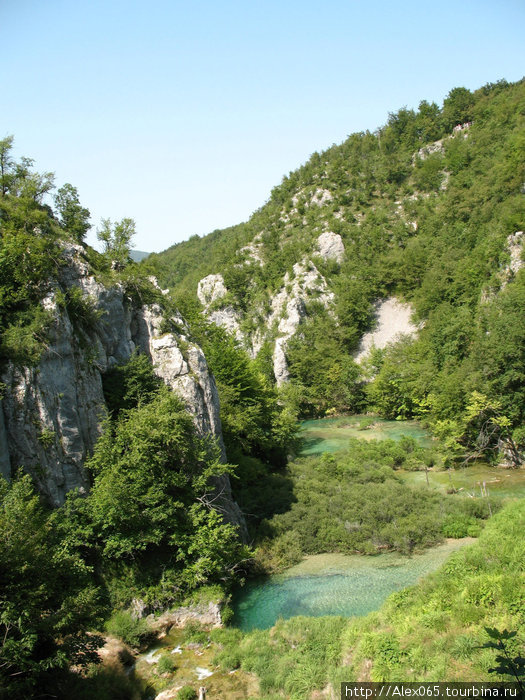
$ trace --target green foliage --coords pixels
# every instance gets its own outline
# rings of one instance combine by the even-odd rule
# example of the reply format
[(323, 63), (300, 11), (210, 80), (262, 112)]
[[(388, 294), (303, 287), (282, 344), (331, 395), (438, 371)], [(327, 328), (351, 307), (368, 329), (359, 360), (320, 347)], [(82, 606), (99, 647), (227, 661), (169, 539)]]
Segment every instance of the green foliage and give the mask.
[(79, 243), (83, 242), (86, 234), (90, 227), (89, 221), (90, 215), (89, 210), (81, 206), (78, 195), (78, 189), (66, 182), (57, 192), (54, 199), (57, 213), (58, 213), (60, 226), (72, 237)]
[(56, 435), (55, 431), (50, 430), (46, 428), (43, 429), (38, 437), (40, 444), (46, 449), (54, 445), (56, 439)]
[(446, 130), (449, 131), (458, 124), (462, 124), (471, 121), (474, 117), (474, 111), (475, 97), (469, 90), (463, 87), (458, 87), (451, 90), (444, 101), (443, 112), (443, 120)]
[(0, 356), (4, 359), (8, 359), (22, 366), (29, 366), (37, 364), (47, 345), (47, 332), (52, 320), (51, 314), (42, 308), (36, 307), (34, 309), (19, 313), (15, 317), (4, 331), (0, 343)]
[(525, 658), (521, 655), (513, 656), (511, 649), (513, 641), (516, 641), (517, 632), (505, 630), (501, 631), (495, 628), (486, 627), (485, 631), (489, 637), (489, 641), (482, 645), (482, 648), (494, 649), (500, 653), (494, 658), (498, 664), (495, 668), (489, 668), (489, 673), (494, 673), (503, 676), (511, 677), (513, 681), (517, 682), (522, 693), (525, 691)]
[(287, 352), (290, 373), (293, 383), (303, 388), (299, 409), (303, 415), (323, 415), (329, 412), (357, 411), (361, 404), (361, 393), (355, 382), (359, 375), (359, 369), (349, 354), (345, 353), (345, 341), (337, 324), (333, 318), (321, 309), (316, 309), (301, 326), (299, 333), (292, 338), (288, 345)]
[(476, 519), (463, 513), (454, 513), (446, 516), (443, 522), (443, 533), (445, 537), (460, 538), (469, 536), (472, 537), (478, 537), (481, 529)]
[(88, 637), (85, 633), (97, 620), (99, 602), (97, 589), (93, 584), (89, 570), (79, 556), (64, 549), (52, 520), (42, 507), (27, 475), (15, 480), (9, 487), (3, 480), (0, 486), (0, 685), (8, 698), (31, 697), (36, 690), (41, 693), (52, 690), (64, 668), (71, 664), (83, 666), (98, 660), (96, 649), (103, 641), (96, 636)]
[(109, 218), (101, 220), (101, 227), (97, 231), (97, 237), (103, 244), (104, 250), (104, 254), (111, 263), (114, 269), (119, 270), (123, 270), (130, 261), (130, 248), (133, 236), (135, 235), (135, 222), (130, 218), (124, 218), (120, 221), (113, 224)]
[(307, 618), (299, 617), (284, 621), (279, 621), (271, 631), (258, 631), (247, 636), (237, 648), (241, 658), (241, 669), (258, 675), (262, 697), (272, 697), (272, 693), (283, 693), (292, 700), (300, 700), (309, 696), (314, 689), (318, 689), (324, 686), (331, 671), (339, 661), (341, 650), (341, 631), (345, 624), (343, 618)]
[(69, 318), (77, 334), (77, 338), (81, 338), (95, 330), (103, 314), (102, 310), (97, 308), (95, 300), (88, 295), (84, 294), (80, 287), (70, 287), (63, 292), (58, 290), (55, 295), (55, 299), (58, 306), (66, 310)]
[(110, 416), (115, 419), (122, 410), (129, 410), (143, 404), (148, 403), (153, 400), (162, 384), (161, 380), (155, 375), (151, 362), (146, 355), (135, 353), (125, 365), (116, 366), (104, 374), (102, 379), (105, 399)]
[(184, 628), (184, 639), (186, 643), (207, 644), (209, 637), (208, 631), (198, 622), (189, 621)]
[(128, 644), (135, 647), (139, 646), (142, 641), (149, 635), (149, 629), (147, 624), (144, 620), (134, 618), (129, 612), (122, 610), (117, 610), (106, 622), (105, 628), (108, 633), (121, 639)]
[(297, 433), (296, 414), (280, 402), (278, 393), (257, 366), (237, 344), (233, 338), (220, 328), (211, 325), (204, 328), (198, 337), (218, 386), (221, 405), (221, 420), (227, 452), (231, 459), (240, 460), (241, 454), (252, 455), (276, 465), (284, 464), (287, 454), (296, 444)]
[(173, 673), (176, 668), (176, 664), (174, 658), (169, 654), (163, 654), (159, 659), (156, 669), (156, 672), (160, 675), (167, 673)]
[(439, 154), (432, 154), (423, 160), (419, 159), (416, 162), (416, 169), (414, 175), (414, 183), (418, 190), (425, 192), (433, 192), (438, 190), (443, 180), (443, 171), (444, 165), (442, 156)]
[[(401, 641), (408, 655), (398, 663), (398, 673), (419, 680), (435, 678), (435, 671), (444, 660), (447, 665), (447, 680), (489, 679), (487, 657), (474, 651), (472, 639), (481, 639), (484, 627), (505, 619), (506, 624), (518, 624), (524, 592), (523, 569), (523, 539), (518, 536), (525, 514), (524, 503), (520, 501), (509, 505), (489, 521), (476, 544), (455, 554), (438, 573), (398, 597), (392, 596), (377, 618), (354, 626), (358, 635), (363, 632), (363, 627), (387, 630), (393, 628), (403, 630)], [(442, 615), (447, 622), (446, 626), (424, 631), (422, 627), (431, 614), (435, 621)], [(458, 641), (468, 633), (468, 654), (463, 651), (461, 663), (455, 664)], [(358, 665), (365, 652), (357, 642), (353, 662)], [(426, 658), (415, 654), (417, 647), (425, 649)], [(467, 668), (464, 660), (467, 655), (471, 660)], [(443, 634), (447, 627), (451, 630), (449, 635)]]
[(369, 554), (384, 550), (397, 550), (405, 554), (438, 543), (441, 539), (442, 504), (437, 496), (427, 490), (411, 489), (399, 480), (394, 470), (418, 459), (422, 468), (426, 457), (425, 450), (416, 447), (409, 440), (405, 445), (391, 441), (369, 442), (351, 439), (348, 452), (298, 459), (289, 466), (293, 487), (294, 499), (286, 511), (273, 516), (266, 525), (273, 540), (263, 542), (257, 560), (272, 570), (278, 570), (299, 561), (301, 555), (325, 552), (359, 552)]
[[(191, 417), (176, 397), (167, 390), (160, 390), (154, 399), (121, 416), (114, 427), (107, 425), (88, 464), (93, 473), (93, 488), (90, 496), (91, 518), (101, 546), (102, 557), (109, 563), (119, 561), (136, 582), (150, 576), (151, 595), (156, 605), (179, 598), (185, 592), (205, 583), (229, 577), (237, 561), (246, 554), (237, 539), (235, 527), (224, 523), (218, 513), (209, 506), (214, 497), (214, 479), (228, 471), (228, 466), (220, 463), (214, 446), (198, 436)], [(121, 578), (125, 571), (121, 570), (116, 576)]]
[[(80, 241), (85, 232), (89, 213), (80, 207), (75, 189), (68, 184), (59, 190), (56, 199), (61, 218), (59, 227), (48, 205), (43, 204), (43, 197), (53, 189), (53, 176), (49, 173), (39, 174), (32, 172), (32, 160), (23, 157), (18, 163), (11, 156), (13, 138), (9, 137), (0, 141), (0, 330), (2, 337), (0, 352), (3, 359), (12, 360), (21, 365), (36, 364), (46, 347), (47, 333), (52, 320), (51, 314), (42, 307), (41, 302), (52, 290), (56, 290), (60, 269), (63, 263), (59, 240), (68, 236)], [(57, 300), (71, 310), (73, 320), (78, 319), (80, 325), (92, 323), (96, 314), (88, 299), (83, 297), (80, 288), (57, 293)]]
[(178, 700), (197, 700), (197, 693), (192, 686), (186, 685), (181, 688), (178, 692), (177, 696)]

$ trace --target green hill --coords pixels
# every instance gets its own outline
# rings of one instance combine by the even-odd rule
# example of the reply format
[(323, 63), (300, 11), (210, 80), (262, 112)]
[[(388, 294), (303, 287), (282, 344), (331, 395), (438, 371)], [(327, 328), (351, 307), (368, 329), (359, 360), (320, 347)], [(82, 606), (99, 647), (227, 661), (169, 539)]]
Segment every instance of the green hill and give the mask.
[[(417, 112), (404, 108), (389, 116), (388, 123), (377, 131), (352, 134), (344, 143), (312, 155), (306, 164), (283, 178), (265, 203), (246, 223), (177, 244), (163, 253), (151, 255), (144, 266), (170, 288), (189, 317), (204, 308), (209, 319), (229, 330), (278, 384), (287, 380), (287, 397), (303, 415), (323, 415), (329, 412), (374, 410), (390, 418), (424, 418), (457, 449), (485, 440), (479, 429), (485, 417), (493, 427), (500, 421), (498, 436), (523, 446), (525, 394), (525, 324), (522, 312), (525, 296), (522, 250), (525, 209), (525, 81), (512, 84), (501, 81), (471, 92), (463, 88), (453, 88), (441, 107), (422, 101)], [(419, 334), (370, 353), (359, 366), (354, 362), (363, 334), (375, 326), (379, 301), (393, 298), (396, 304), (409, 303)], [(198, 282), (210, 275), (222, 275), (222, 281), (210, 277), (197, 300)], [(508, 458), (515, 446), (509, 442)]]

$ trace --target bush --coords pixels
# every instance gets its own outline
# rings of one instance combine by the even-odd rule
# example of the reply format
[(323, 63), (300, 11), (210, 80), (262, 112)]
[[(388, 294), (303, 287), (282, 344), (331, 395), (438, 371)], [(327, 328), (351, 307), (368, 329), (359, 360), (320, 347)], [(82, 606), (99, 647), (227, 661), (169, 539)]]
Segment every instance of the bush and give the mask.
[(190, 621), (185, 625), (184, 630), (184, 640), (187, 642), (191, 642), (201, 644), (207, 644), (209, 636), (207, 630), (199, 623)]
[(197, 693), (191, 686), (187, 685), (180, 689), (177, 695), (178, 700), (197, 700)]
[(110, 634), (116, 636), (132, 646), (138, 646), (144, 638), (148, 635), (149, 631), (148, 627), (145, 621), (140, 619), (136, 619), (127, 611), (122, 610), (114, 613), (110, 619), (106, 622), (106, 631)]
[(233, 670), (239, 668), (241, 663), (241, 657), (239, 652), (228, 650), (224, 650), (215, 655), (214, 660), (214, 664), (218, 665), (222, 670), (227, 671)]
[(482, 529), (479, 523), (474, 517), (461, 513), (451, 513), (446, 516), (443, 522), (442, 528), (444, 536), (452, 538), (475, 537), (479, 536)]
[(103, 314), (102, 310), (97, 309), (95, 300), (90, 296), (84, 293), (80, 287), (73, 287), (63, 292), (56, 292), (56, 301), (58, 306), (65, 309), (74, 328), (78, 335), (84, 332), (88, 333), (94, 330)]
[(165, 654), (161, 656), (158, 662), (156, 670), (159, 675), (166, 673), (172, 673), (176, 668), (176, 664), (173, 658), (170, 654)]

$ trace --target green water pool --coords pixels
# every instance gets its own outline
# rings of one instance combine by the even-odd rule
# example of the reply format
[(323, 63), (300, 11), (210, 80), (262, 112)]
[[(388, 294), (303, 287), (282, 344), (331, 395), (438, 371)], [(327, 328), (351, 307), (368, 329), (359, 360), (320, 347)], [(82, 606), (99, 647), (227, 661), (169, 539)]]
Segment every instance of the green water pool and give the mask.
[(404, 436), (413, 438), (421, 445), (428, 448), (432, 443), (432, 439), (429, 433), (419, 424), (415, 421), (393, 421), (361, 415), (354, 415), (305, 421), (301, 423), (303, 443), (301, 454), (306, 455), (319, 454), (325, 452), (334, 452), (346, 449), (351, 438), (355, 438), (367, 440), (382, 440), (386, 439), (399, 440)]
[(393, 552), (371, 557), (357, 555), (323, 554), (311, 556), (282, 574), (262, 579), (251, 580), (234, 594), (232, 605), (234, 613), (233, 624), (244, 631), (271, 628), (279, 618), (287, 619), (297, 615), (312, 616), (339, 615), (346, 617), (364, 615), (379, 608), (388, 595), (414, 583), (422, 576), (437, 569), (451, 553), (472, 540), (468, 538), (462, 540), (451, 540), (420, 555), (405, 557)]

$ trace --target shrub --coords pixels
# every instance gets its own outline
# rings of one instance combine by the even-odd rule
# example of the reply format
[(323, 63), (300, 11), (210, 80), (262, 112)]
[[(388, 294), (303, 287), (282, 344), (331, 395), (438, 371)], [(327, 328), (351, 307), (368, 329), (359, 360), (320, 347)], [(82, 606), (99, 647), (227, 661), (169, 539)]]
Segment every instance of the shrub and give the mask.
[(239, 652), (228, 650), (224, 650), (215, 655), (214, 660), (214, 664), (218, 665), (222, 670), (227, 671), (240, 668), (241, 662), (241, 657)]
[(481, 527), (476, 519), (468, 515), (461, 513), (451, 513), (446, 516), (443, 522), (443, 533), (445, 537), (457, 538), (468, 537), (466, 536), (476, 537), (481, 533)]
[(177, 695), (178, 700), (197, 700), (197, 693), (191, 686), (187, 685), (180, 689)]
[(163, 654), (160, 658), (157, 665), (157, 673), (161, 675), (165, 673), (170, 673), (174, 671), (176, 667), (176, 664), (173, 658), (170, 654)]
[(77, 333), (87, 332), (88, 333), (95, 329), (103, 313), (102, 310), (97, 309), (95, 300), (90, 295), (85, 295), (80, 287), (73, 287), (63, 292), (57, 292), (56, 297), (57, 305), (65, 309), (74, 328)]
[(202, 644), (207, 644), (209, 635), (207, 631), (203, 627), (200, 623), (191, 621), (185, 625), (184, 630), (184, 638), (186, 642), (190, 642)]
[(136, 619), (127, 611), (121, 610), (114, 613), (110, 619), (106, 622), (106, 631), (111, 634), (121, 639), (132, 646), (138, 646), (142, 640), (146, 637), (149, 631), (146, 622), (140, 619)]

